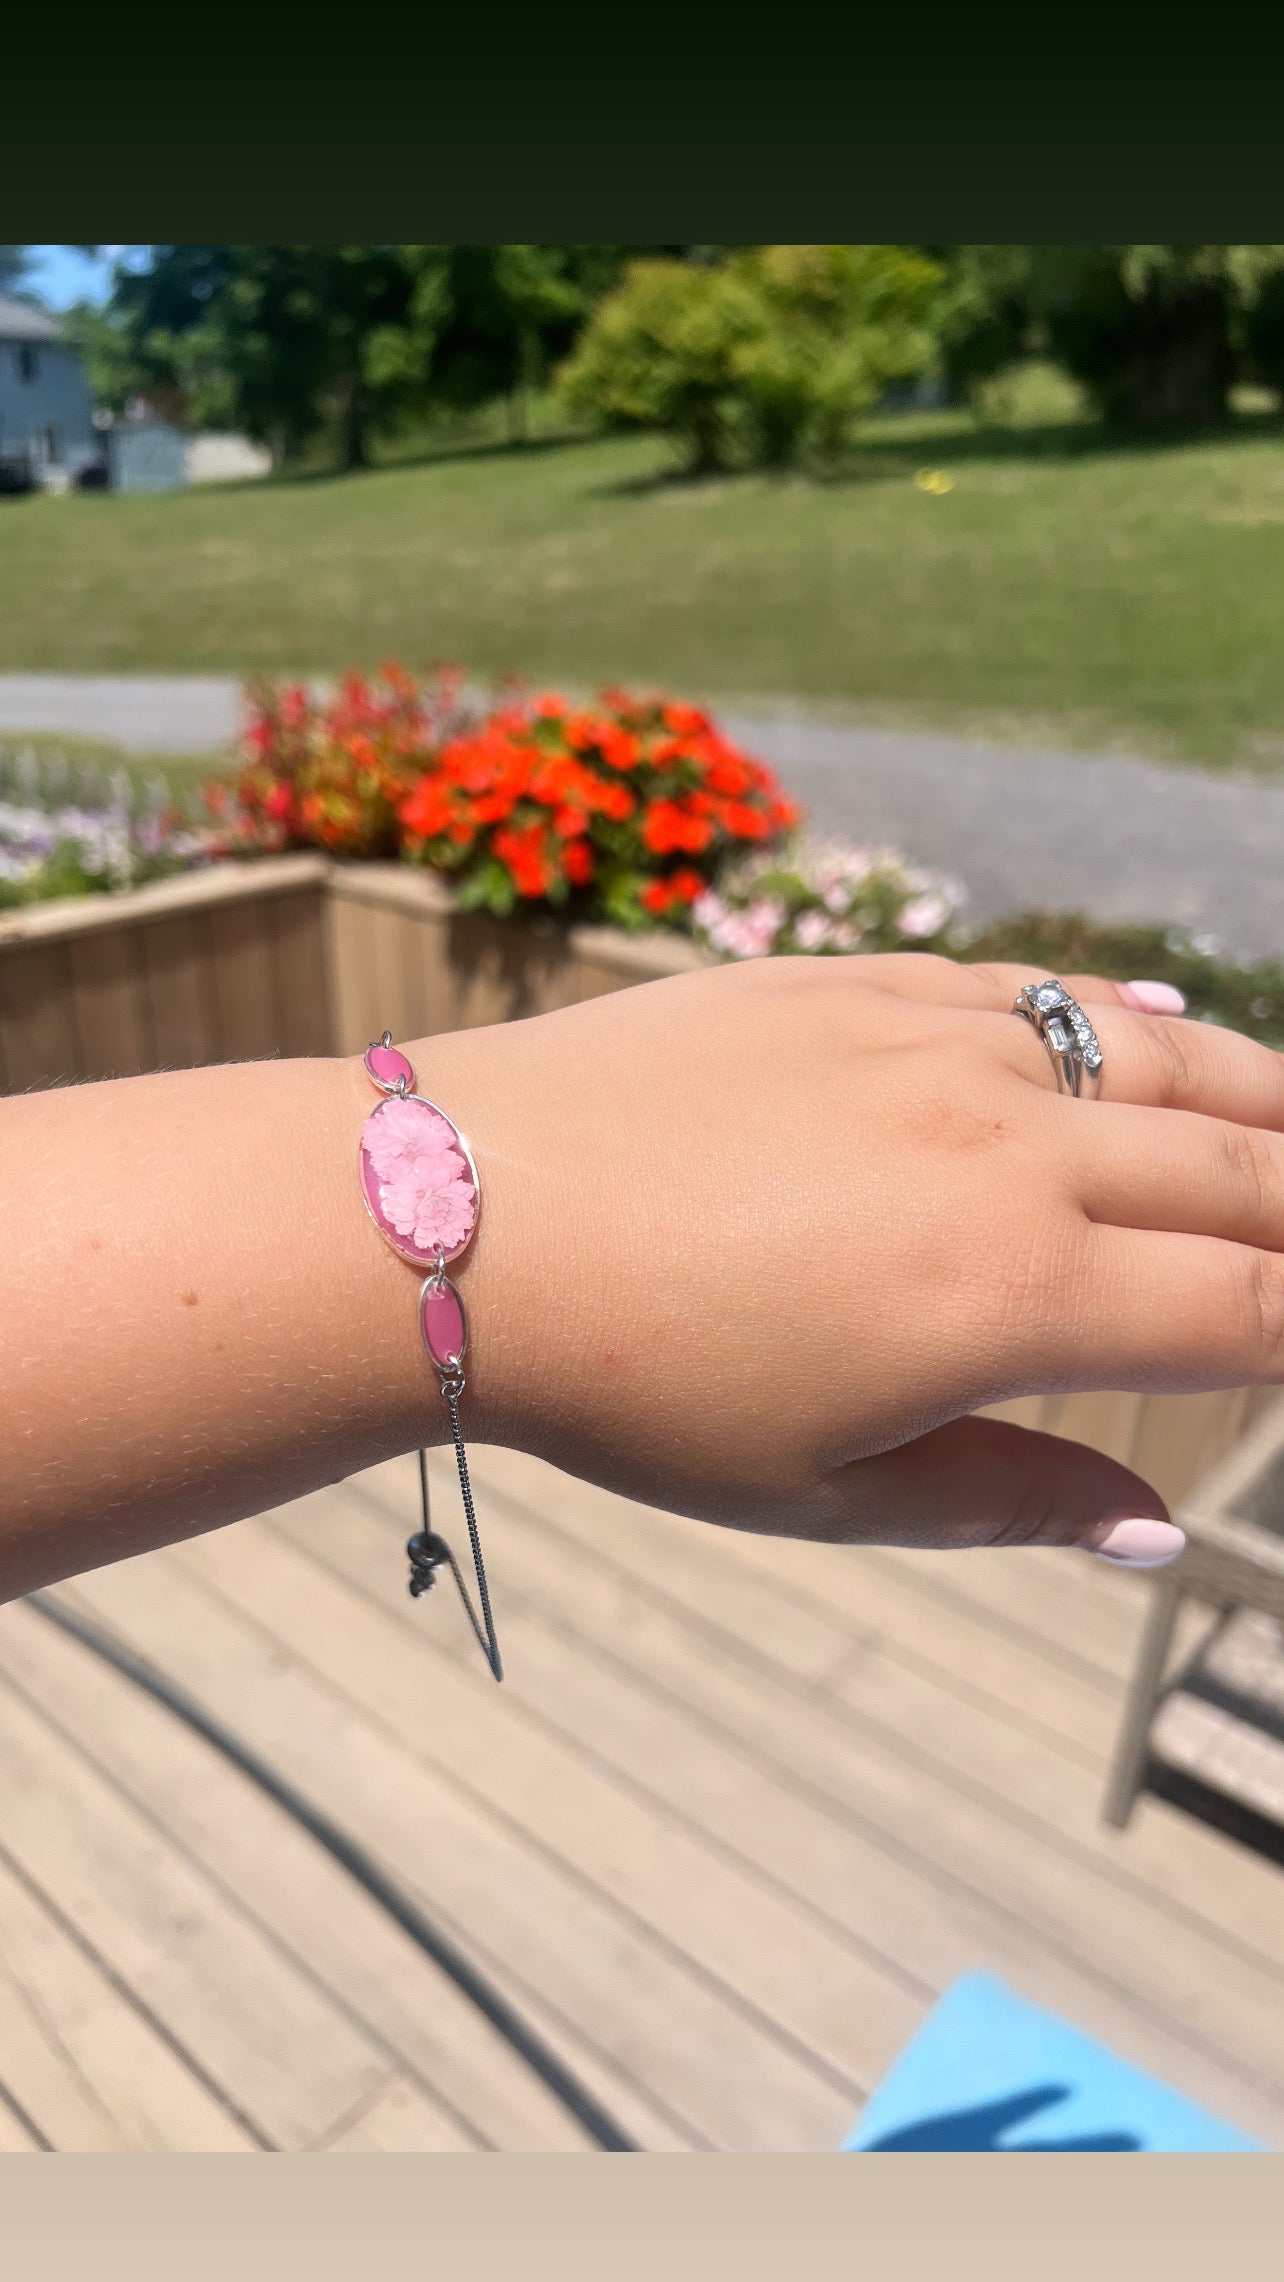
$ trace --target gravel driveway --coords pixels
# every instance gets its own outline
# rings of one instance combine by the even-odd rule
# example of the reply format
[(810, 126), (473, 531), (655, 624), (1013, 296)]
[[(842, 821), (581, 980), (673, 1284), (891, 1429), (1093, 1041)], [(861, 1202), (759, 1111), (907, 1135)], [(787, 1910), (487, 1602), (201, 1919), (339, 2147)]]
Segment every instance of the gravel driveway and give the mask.
[(1127, 758), (1086, 756), (974, 743), (947, 737), (824, 727), (804, 720), (763, 721), (734, 716), (730, 729), (772, 764), (809, 809), (815, 825), (864, 841), (893, 841), (921, 861), (959, 874), (969, 890), (969, 915), (988, 920), (1024, 907), (1084, 911), (1099, 920), (1174, 923), (1217, 935), (1237, 956), (1284, 957), (1284, 786), (1219, 777)]

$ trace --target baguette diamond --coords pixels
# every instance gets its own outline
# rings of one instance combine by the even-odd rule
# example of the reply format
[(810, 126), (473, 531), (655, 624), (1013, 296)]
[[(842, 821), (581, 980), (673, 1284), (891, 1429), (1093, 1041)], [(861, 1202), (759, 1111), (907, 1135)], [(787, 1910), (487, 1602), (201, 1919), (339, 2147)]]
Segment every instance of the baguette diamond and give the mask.
[(1077, 1097), (1083, 1093), (1085, 1075), (1095, 1085), (1103, 1065), (1103, 1053), (1094, 1028), (1082, 1005), (1053, 977), (1039, 983), (1025, 985), (1018, 993), (1012, 1011), (1031, 1025), (1040, 1035), (1050, 1056), (1060, 1089)]

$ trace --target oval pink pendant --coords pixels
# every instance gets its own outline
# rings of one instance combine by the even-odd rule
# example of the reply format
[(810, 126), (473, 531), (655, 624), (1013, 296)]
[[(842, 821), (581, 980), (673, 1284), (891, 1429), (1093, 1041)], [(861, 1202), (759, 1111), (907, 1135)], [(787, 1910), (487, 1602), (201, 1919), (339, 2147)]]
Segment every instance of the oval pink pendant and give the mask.
[(429, 1280), (423, 1287), (420, 1305), (420, 1320), (423, 1342), (428, 1355), (439, 1370), (448, 1371), (457, 1368), (462, 1359), (467, 1343), (466, 1321), (460, 1296), (447, 1278)]
[(467, 1147), (453, 1124), (437, 1106), (418, 1096), (393, 1094), (378, 1103), (363, 1125), (359, 1161), (363, 1193), (372, 1218), (393, 1249), (413, 1264), (432, 1267), (461, 1253), (473, 1234), (478, 1208), (477, 1176)]
[(368, 1074), (377, 1085), (389, 1092), (395, 1092), (403, 1079), (407, 1089), (414, 1086), (414, 1071), (406, 1056), (394, 1047), (377, 1043), (368, 1047), (364, 1056), (364, 1065)]

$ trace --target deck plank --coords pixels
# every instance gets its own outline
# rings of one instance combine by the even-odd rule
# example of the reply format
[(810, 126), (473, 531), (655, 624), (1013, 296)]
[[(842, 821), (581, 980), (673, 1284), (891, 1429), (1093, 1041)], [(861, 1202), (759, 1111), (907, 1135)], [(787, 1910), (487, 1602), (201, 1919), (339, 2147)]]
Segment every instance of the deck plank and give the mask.
[[(818, 1796), (789, 1773), (772, 1771), (756, 1748), (692, 1701), (690, 1641), (674, 1621), (611, 1581), (596, 1580), (582, 1555), (562, 1556), (528, 1513), (514, 1519), (493, 1497), (486, 1516), (495, 1574), (503, 1576), (507, 1685), (520, 1704), (685, 1822), (796, 1896), (801, 1906), (826, 1918), (921, 1988), (924, 2009), (959, 1973), (980, 1966), (1019, 1975), (1027, 1993), (1059, 2009), (1197, 2096), (1232, 2106), (1246, 2098), (1242, 2073), (1191, 2044), (1182, 2023), (1123, 1985), (1098, 1955), (1090, 1911), (1079, 1959), (1031, 1928), (1022, 1894), (1012, 1908), (909, 1857), (895, 1834), (864, 1817), (861, 1750), (853, 1753), (842, 1795)], [(362, 1591), (400, 1612), (407, 1627), (422, 1626), (425, 1615), (408, 1603), (386, 1560), (387, 1537), (371, 1500), (353, 1486), (344, 1498), (329, 1494), (325, 1525), (286, 1509), (273, 1522)], [(795, 1724), (828, 1717), (823, 1705), (790, 1703), (759, 1674), (742, 1668), (735, 1676), (776, 1738)], [(1253, 2129), (1284, 2124), (1284, 2099), (1267, 2094), (1253, 2112)], [(719, 1666), (719, 1651), (703, 1648), (704, 1672)]]
[(338, 1864), (250, 1781), (187, 1728), (79, 1644), (20, 1606), (0, 1617), (0, 1664), (65, 1734), (262, 1927), (384, 2046), (393, 2063), (445, 2098), (482, 2143), (513, 2151), (579, 2149), (585, 2135), (470, 2003)]
[(313, 1799), (386, 1862), (525, 2009), (538, 1993), (545, 2018), (562, 2018), (692, 2145), (769, 2149), (834, 2145), (853, 2109), (854, 2093), (774, 2031), (714, 1978), (701, 1973), (643, 1922), (482, 1802), (448, 1769), (432, 1765), (418, 1738), (436, 1733), (435, 1675), (416, 1655), (409, 1669), (410, 1695), (390, 1728), (381, 1638), (373, 1672), (367, 1660), (359, 1675), (363, 1688), (385, 1698), (377, 1713), (340, 1690), (305, 1660), (330, 1650), (345, 1652), (352, 1596), (336, 1607), (339, 1639), (327, 1643), (290, 1611), (291, 1650), (270, 1629), (271, 1597), (262, 1594), (257, 1621), (213, 1594), (190, 1562), (218, 1541), (99, 1572), (76, 1587), (77, 1599), (154, 1661), (176, 1663), (186, 1682), (217, 1715), (235, 1723)]
[(52, 1898), (135, 2002), (185, 2053), (190, 2070), (221, 2090), (227, 2108), (263, 2145), (306, 2147), (386, 2071), (379, 2055), (343, 2014), (292, 1968), (211, 1882), (199, 1873), (6, 1682), (0, 1686), (0, 1753), (5, 1769), (4, 1835), (7, 1851), (29, 1880)]
[(50, 2152), (50, 2143), (38, 2136), (25, 2120), (11, 2093), (0, 2080), (0, 2154)]
[[(1014, 1857), (1056, 1888), (1072, 1861), (1099, 1865), (1113, 1884), (1154, 1889), (1154, 1901), (1203, 1922), (1229, 1946), (1284, 1972), (1284, 1919), (1278, 1870), (1157, 1801), (1146, 1801), (1126, 1833), (1109, 1832), (1099, 1821), (1100, 1782), (1072, 1758), (977, 1706), (968, 1709), (953, 1692), (932, 1687), (858, 1642), (830, 1673), (871, 1767), (880, 1749), (890, 1750), (924, 1778), (953, 1788), (1044, 1845), (1019, 1843)], [(709, 1636), (740, 1644), (757, 1662), (795, 1678), (790, 1662), (777, 1658), (772, 1609), (787, 1598), (760, 1578), (758, 1608), (720, 1596), (719, 1578), (744, 1560), (741, 1539), (616, 1499), (599, 1508), (601, 1495), (530, 1460), (488, 1450), (479, 1453), (474, 1477), (483, 1484), (502, 1482), (543, 1525), (661, 1594)], [(387, 1467), (362, 1478), (371, 1493), (393, 1499), (396, 1477)], [(1072, 1583), (1076, 1592), (1092, 1591), (1097, 1573), (1080, 1558)], [(1122, 1580), (1103, 1568), (1101, 1579), (1105, 1604), (1113, 1603)], [(1145, 1600), (1137, 1593), (1132, 1608), (1139, 1628)], [(870, 1557), (857, 1548), (845, 1556), (854, 1565)], [(961, 1567), (983, 1556), (955, 1556)], [(995, 1555), (1020, 1565), (1025, 1555)]]
[(12, 2098), (50, 2146), (66, 2152), (136, 2151), (247, 2151), (256, 2144), (74, 1937), (43, 1898), (0, 1861), (0, 1923), (3, 1927), (3, 1954), (0, 1963), (0, 2072)]
[(632, 1797), (607, 1779), (593, 1754), (544, 1732), (492, 1683), (480, 1663), (439, 1656), (431, 1636), (352, 1594), (293, 1547), (262, 1533), (223, 1532), (185, 1549), (179, 1558), (247, 1612), (273, 1627), (285, 1608), (302, 1655), (334, 1686), (410, 1737), (427, 1763), (452, 1774), (526, 1836), (720, 1982), (763, 2021), (858, 2097), (888, 2053), (913, 2032), (923, 1995), (885, 1965), (862, 1956), (794, 1902), (715, 1854), (663, 1809)]
[(357, 2114), (318, 2144), (318, 2151), (360, 2153), (477, 2153), (477, 2141), (453, 2124), (448, 2114), (425, 2094), (422, 2087), (403, 2075), (393, 2076)]
[[(1245, 2127), (1279, 2136), (1279, 2030), (1284, 1996), (1278, 1961), (1283, 1929), (1278, 1869), (1158, 1803), (1147, 1803), (1123, 1839), (1099, 1829), (1095, 1788), (1081, 1799), (1087, 1822), (1068, 1839), (1056, 1820), (1070, 1762), (1057, 1762), (1040, 1774), (1049, 1821), (1040, 1829), (1027, 1806), (977, 1782), (967, 1763), (967, 1740), (976, 1728), (943, 1698), (939, 1716), (963, 1765), (939, 1764), (881, 1716), (847, 1724), (824, 1707), (801, 1707), (795, 1683), (770, 1669), (771, 1613), (763, 1608), (753, 1642), (726, 1637), (724, 1655), (706, 1618), (717, 1591), (706, 1564), (721, 1539), (684, 1523), (695, 1551), (689, 1571), (676, 1559), (680, 1541), (666, 1528), (663, 1544), (648, 1541), (649, 1514), (636, 1507), (636, 1534), (623, 1526), (623, 1502), (613, 1502), (594, 1528), (591, 1496), (529, 1462), (527, 1513), (551, 1530), (550, 1510), (581, 1561), (587, 1553), (614, 1563), (652, 1610), (673, 1594), (671, 1636), (645, 1640), (645, 1660), (688, 1700), (703, 1703), (781, 1770), (804, 1776), (836, 1800), (854, 1800), (890, 1841), (978, 1894), (1000, 1894), (1045, 1941), (1139, 1996), (1193, 2048), (1183, 2080), (1197, 2097), (1212, 2097), (1209, 2069), (1227, 2086), (1236, 2078), (1259, 2105)], [(698, 1655), (681, 1635), (684, 1622), (702, 1626)], [(385, 1472), (364, 1477), (367, 1491), (389, 1488)]]
[[(493, 1977), (642, 2146), (765, 2149), (830, 2147), (940, 1991), (966, 1969), (985, 1965), (1270, 2144), (1284, 2146), (1284, 1888), (1278, 1868), (1155, 1800), (1119, 1835), (1098, 1822), (1102, 1777), (1146, 1595), (1133, 1580), (1062, 1555), (930, 1556), (767, 1543), (650, 1512), (512, 1453), (478, 1450), (476, 1472), (509, 1675), (502, 1692), (485, 1675), (451, 1598), (409, 1603), (400, 1549), (414, 1501), (413, 1461), (398, 1461), (240, 1527), (76, 1581), (59, 1594), (177, 1679), (374, 1853)], [(350, 2149), (582, 2146), (584, 2136), (334, 1863), (208, 1746), (28, 1609), (0, 1613), (0, 1748), (19, 1765), (15, 1858), (44, 1887), (115, 1998), (218, 2109), (224, 2096), (273, 2144)], [(264, 2060), (262, 2022), (217, 2051), (189, 1979), (207, 1951), (232, 2014), (267, 2007), (278, 2064), (292, 2065), (303, 2033), (296, 1981), (321, 2015), (307, 2043), (327, 2053), (288, 2117)], [(96, 2078), (88, 2121), (53, 2071), (48, 2129), (2, 2066), (15, 2110), (0, 2109), (0, 2146), (80, 2131), (82, 2144), (141, 2144), (124, 2085)], [(442, 1526), (455, 1527), (445, 1457), (430, 1461)], [(37, 2089), (52, 2064), (36, 2047), (23, 2064)], [(14, 1913), (0, 1875), (0, 1933)]]

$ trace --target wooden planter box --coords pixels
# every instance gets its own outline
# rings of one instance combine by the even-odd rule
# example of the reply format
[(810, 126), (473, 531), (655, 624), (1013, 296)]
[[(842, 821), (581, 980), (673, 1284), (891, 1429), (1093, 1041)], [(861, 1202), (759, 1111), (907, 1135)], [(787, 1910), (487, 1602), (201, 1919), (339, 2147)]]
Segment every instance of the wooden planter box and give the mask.
[[(397, 864), (335, 865), (320, 856), (301, 855), (222, 866), (123, 895), (73, 899), (0, 916), (0, 1092), (235, 1059), (359, 1051), (385, 1026), (407, 1038), (534, 1014), (703, 963), (698, 949), (668, 934), (634, 937), (603, 928), (560, 929), (453, 913), (446, 892), (428, 875)], [(1133, 1465), (1171, 1501), (1179, 1501), (1271, 1398), (1271, 1391), (1235, 1390), (1191, 1397), (1102, 1393), (1028, 1398), (1002, 1406), (999, 1415), (1080, 1439)]]
[(118, 896), (83, 897), (0, 915), (0, 1092), (249, 1057), (358, 1051), (387, 1024), (400, 1036), (418, 1036), (532, 1014), (701, 963), (701, 953), (673, 936), (631, 938), (611, 929), (560, 929), (453, 913), (447, 893), (428, 875), (394, 864), (336, 866), (319, 856), (299, 855), (216, 867)]

